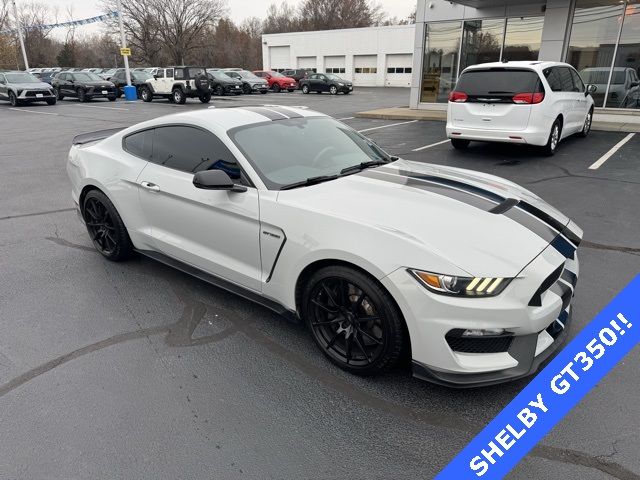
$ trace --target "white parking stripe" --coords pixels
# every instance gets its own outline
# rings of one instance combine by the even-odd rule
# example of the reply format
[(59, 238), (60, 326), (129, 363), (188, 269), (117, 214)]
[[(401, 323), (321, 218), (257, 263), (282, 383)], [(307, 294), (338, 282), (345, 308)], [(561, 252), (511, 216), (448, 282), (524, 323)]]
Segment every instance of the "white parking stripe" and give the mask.
[(419, 120), (410, 120), (412, 121), (401, 122), (392, 124), (369, 128), (361, 130), (358, 130), (359, 133), (361, 133), (375, 130), (380, 129), (392, 127), (400, 125), (408, 124), (417, 122)]
[(588, 168), (593, 170), (597, 169), (601, 166), (612, 156), (625, 144), (635, 136), (635, 133), (630, 133), (619, 142)]
[(442, 141), (431, 144), (413, 149), (414, 152), (420, 151), (439, 145), (450, 142), (449, 141), (449, 139), (447, 139)]
[(354, 118), (356, 117), (345, 117), (343, 118), (339, 118), (336, 120), (340, 121), (349, 120)]
[[(108, 107), (107, 106), (91, 105), (86, 105), (74, 104), (74, 106), (79, 107), (91, 108), (106, 109), (113, 110), (126, 111), (130, 110), (128, 108)], [(72, 105), (67, 105), (70, 106)]]
[(47, 112), (37, 111), (33, 110), (29, 110), (17, 108), (9, 108), (9, 110), (17, 111), (27, 113), (31, 113), (49, 115), (58, 115), (57, 113)]

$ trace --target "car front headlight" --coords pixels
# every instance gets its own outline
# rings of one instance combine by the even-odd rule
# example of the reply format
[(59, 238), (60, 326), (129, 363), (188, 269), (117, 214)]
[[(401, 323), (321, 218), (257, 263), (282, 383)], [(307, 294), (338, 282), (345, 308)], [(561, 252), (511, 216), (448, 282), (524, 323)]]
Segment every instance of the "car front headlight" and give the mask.
[(491, 297), (500, 294), (507, 286), (511, 282), (512, 278), (492, 277), (461, 277), (435, 273), (412, 269), (407, 270), (426, 288), (435, 293), (446, 295), (466, 297)]

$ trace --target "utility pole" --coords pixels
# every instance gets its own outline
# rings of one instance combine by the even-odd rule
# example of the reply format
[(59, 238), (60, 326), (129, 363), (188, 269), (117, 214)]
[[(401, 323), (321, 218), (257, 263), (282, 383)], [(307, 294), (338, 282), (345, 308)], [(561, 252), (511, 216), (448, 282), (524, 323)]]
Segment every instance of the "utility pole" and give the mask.
[[(119, 23), (120, 36), (121, 44), (121, 48), (126, 48), (126, 40), (123, 23), (122, 16), (122, 9), (121, 0), (117, 0), (118, 19)], [(127, 86), (131, 86), (131, 80), (129, 67), (128, 56), (123, 54), (124, 59), (125, 73), (127, 84)]]
[(18, 12), (15, 0), (13, 1), (14, 16), (18, 34), (20, 44), (22, 52), (25, 67), (25, 71), (29, 69), (29, 66), (26, 52), (22, 32), (22, 27), (20, 24), (18, 16)]

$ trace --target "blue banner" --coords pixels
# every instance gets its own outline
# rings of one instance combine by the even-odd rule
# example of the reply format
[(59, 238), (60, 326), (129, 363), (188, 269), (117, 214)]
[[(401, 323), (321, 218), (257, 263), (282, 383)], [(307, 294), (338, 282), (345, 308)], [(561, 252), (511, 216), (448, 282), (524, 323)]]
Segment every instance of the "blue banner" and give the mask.
[(436, 480), (501, 479), (616, 365), (640, 340), (640, 274), (596, 316), (526, 387), (453, 460), (436, 478)]
[[(102, 15), (85, 19), (69, 21), (60, 23), (52, 24), (36, 25), (26, 26), (22, 27), (26, 30), (47, 30), (55, 28), (62, 27), (76, 26), (90, 24), (99, 22), (103, 22), (107, 20), (112, 17), (118, 17), (118, 11), (113, 11)], [(14, 29), (7, 30), (1, 31), (0, 30), (0, 34), (6, 34), (11, 33), (17, 31)]]

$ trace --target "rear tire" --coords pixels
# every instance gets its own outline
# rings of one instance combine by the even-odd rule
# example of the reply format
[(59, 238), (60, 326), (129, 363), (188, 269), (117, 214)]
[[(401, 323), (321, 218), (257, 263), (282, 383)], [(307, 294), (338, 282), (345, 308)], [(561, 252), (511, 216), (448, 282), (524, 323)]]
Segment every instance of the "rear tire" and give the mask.
[(86, 93), (84, 89), (80, 88), (78, 88), (77, 91), (77, 96), (79, 101), (84, 103), (85, 102), (87, 101)]
[(328, 266), (312, 274), (303, 287), (301, 312), (314, 340), (323, 353), (334, 363), (344, 370), (360, 375), (375, 375), (394, 366), (400, 358), (406, 342), (406, 329), (403, 318), (391, 296), (375, 279), (358, 270), (344, 266)]
[(82, 207), (82, 215), (95, 248), (106, 258), (111, 261), (123, 261), (131, 256), (134, 248), (124, 224), (115, 207), (105, 194), (98, 190), (91, 190), (85, 196)]
[(216, 96), (224, 96), (224, 90), (223, 86), (219, 84), (220, 85), (217, 85), (214, 92)]
[(54, 99), (47, 99), (46, 101), (47, 105), (48, 105), (52, 106), (56, 104), (56, 98), (52, 98)]
[(553, 124), (551, 128), (550, 134), (546, 146), (542, 147), (543, 153), (547, 156), (553, 156), (555, 153), (558, 145), (560, 141), (561, 129), (561, 125), (559, 119), (556, 119)]
[(251, 94), (252, 92), (252, 91), (251, 87), (247, 84), (243, 84), (243, 85), (242, 89), (244, 94)]
[(303, 95), (304, 94), (308, 94), (309, 93), (309, 89), (308, 85), (303, 85), (301, 90), (302, 90)]
[(279, 84), (275, 83), (274, 83), (272, 88), (274, 93), (279, 93), (281, 92), (281, 88)]
[(583, 137), (587, 137), (591, 129), (593, 114), (593, 107), (588, 113), (585, 119), (582, 130), (579, 132), (579, 136), (585, 138)]
[(333, 95), (337, 95), (338, 91), (337, 87), (335, 85), (331, 85), (329, 91), (330, 94)]
[(210, 102), (211, 98), (211, 93), (207, 93), (205, 94), (201, 94), (199, 97), (200, 102), (204, 104), (206, 104)]
[(177, 104), (185, 104), (186, 102), (186, 96), (184, 92), (183, 92), (181, 88), (175, 88), (172, 92), (172, 97), (173, 101)]
[(62, 94), (58, 88), (55, 88), (53, 89), (54, 93), (55, 97), (56, 95), (57, 100), (62, 100), (64, 99), (64, 95)]
[(454, 149), (460, 150), (464, 150), (465, 149), (469, 146), (470, 142), (469, 140), (461, 139), (450, 139), (452, 145)]

